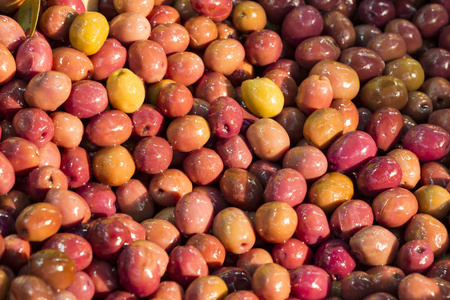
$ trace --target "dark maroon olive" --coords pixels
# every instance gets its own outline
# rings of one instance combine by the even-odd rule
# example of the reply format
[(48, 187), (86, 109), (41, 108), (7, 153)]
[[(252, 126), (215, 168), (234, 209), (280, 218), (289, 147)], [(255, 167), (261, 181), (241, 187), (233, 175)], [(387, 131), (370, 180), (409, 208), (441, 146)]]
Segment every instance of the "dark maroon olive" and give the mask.
[(426, 76), (431, 77), (442, 77), (450, 81), (450, 51), (445, 49), (439, 48), (434, 48), (429, 50), (422, 54), (420, 58), (420, 63), (424, 70)]
[(414, 24), (418, 27), (421, 33), (423, 38), (432, 38), (438, 35), (440, 30), (443, 26), (447, 25), (449, 21), (449, 15), (444, 6), (437, 4), (426, 4), (419, 9), (415, 14), (413, 20)]
[(354, 271), (348, 275), (341, 280), (341, 294), (344, 299), (353, 299), (351, 300), (361, 299), (375, 292), (375, 285), (373, 280), (370, 275), (363, 271)]
[(382, 27), (388, 22), (395, 17), (395, 9), (394, 5), (391, 1), (387, 0), (363, 0), (358, 7), (358, 15), (363, 23), (370, 24), (374, 25), (378, 27)]
[(339, 61), (351, 67), (356, 71), (361, 82), (363, 84), (374, 77), (382, 75), (385, 65), (384, 61), (379, 54), (375, 51), (367, 48), (361, 47), (351, 47), (342, 51)]
[[(322, 31), (323, 27), (323, 20), (320, 14), (319, 10), (312, 6), (307, 5), (304, 5), (293, 8), (287, 15), (283, 21), (282, 26), (281, 32), (281, 36), (292, 46), (296, 46), (302, 41), (307, 38), (320, 35)], [(302, 28), (302, 30), (293, 30), (293, 28)]]
[(241, 290), (251, 290), (251, 275), (245, 270), (241, 268), (235, 267), (222, 267), (217, 270), (211, 274), (219, 277), (224, 280), (228, 288), (228, 292), (230, 293)]
[(355, 26), (356, 37), (355, 42), (355, 46), (360, 47), (365, 47), (370, 39), (374, 36), (382, 33), (382, 31), (377, 27), (373, 25), (364, 24), (360, 24), (360, 25)]
[(342, 13), (338, 11), (333, 11), (324, 13), (323, 18), (324, 25), (322, 34), (330, 36), (334, 39), (341, 49), (345, 49), (350, 47), (355, 44), (356, 34), (355, 30), (351, 21), (347, 16)]

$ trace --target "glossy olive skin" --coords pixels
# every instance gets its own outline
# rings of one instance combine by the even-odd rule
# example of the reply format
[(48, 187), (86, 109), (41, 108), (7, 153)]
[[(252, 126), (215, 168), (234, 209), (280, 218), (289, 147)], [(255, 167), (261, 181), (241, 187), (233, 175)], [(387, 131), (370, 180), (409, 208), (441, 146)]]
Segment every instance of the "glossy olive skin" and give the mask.
[(311, 69), (315, 64), (321, 60), (327, 59), (332, 60), (337, 60), (341, 54), (341, 50), (339, 46), (333, 37), (325, 35), (321, 36), (317, 36), (306, 39), (301, 42), (296, 48), (295, 55), (295, 59), (298, 64), (302, 67), (307, 69)]
[(74, 277), (76, 270), (75, 263), (68, 255), (57, 250), (49, 249), (45, 249), (34, 253), (30, 258), (28, 265), (28, 274), (31, 275), (37, 276), (43, 279), (53, 288), (57, 290), (64, 289), (70, 285)]
[(304, 265), (295, 269), (290, 272), (290, 277), (292, 286), (291, 289), (291, 294), (296, 297), (303, 299), (319, 299), (326, 298), (330, 294), (331, 290), (331, 279), (329, 274), (323, 269), (313, 265)]
[(450, 181), (450, 174), (448, 170), (443, 164), (436, 162), (426, 162), (421, 167), (421, 179), (420, 181), (422, 185), (437, 185), (442, 187), (446, 187)]
[(309, 75), (320, 75), (328, 77), (331, 83), (333, 90), (333, 99), (345, 98), (349, 100), (355, 98), (359, 91), (360, 87), (360, 83), (357, 72), (352, 68), (340, 62), (328, 60), (324, 60), (317, 63), (310, 71)]
[(152, 136), (141, 139), (135, 147), (133, 151), (133, 158), (135, 162), (136, 166), (138, 170), (147, 174), (156, 174), (161, 172), (165, 170), (169, 167), (173, 157), (173, 152), (172, 148), (168, 142), (164, 139), (160, 137), (156, 136)]
[(419, 181), (421, 177), (420, 167), (420, 163), (418, 157), (414, 153), (409, 150), (403, 149), (395, 149), (386, 154), (397, 160), (402, 170), (402, 178), (399, 186), (408, 189), (414, 188)]
[(27, 84), (25, 80), (19, 79), (13, 79), (3, 86), (0, 90), (0, 96), (1, 94), (0, 100), (1, 106), (0, 111), (4, 117), (8, 120), (12, 120), (14, 116), (19, 110), (25, 106), (24, 92)]
[(337, 138), (342, 135), (344, 128), (344, 119), (342, 114), (333, 108), (322, 108), (315, 111), (309, 115), (305, 122), (303, 129), (303, 134), (306, 140), (309, 144), (314, 146), (320, 149), (320, 150), (324, 150), (329, 147), (332, 142)]
[(80, 147), (73, 148), (65, 149), (61, 152), (61, 169), (65, 175), (69, 178), (68, 186), (71, 188), (76, 188), (80, 187), (88, 182), (91, 176), (90, 163), (90, 159), (86, 150)]
[(171, 252), (169, 256), (169, 263), (167, 269), (168, 274), (170, 279), (176, 281), (181, 285), (186, 288), (190, 283), (196, 279), (208, 275), (208, 268), (205, 260), (198, 249), (190, 245), (184, 246), (178, 246), (174, 248)]
[(159, 285), (157, 290), (152, 295), (153, 298), (156, 299), (160, 298), (165, 299), (183, 300), (184, 290), (184, 288), (179, 284), (174, 281), (167, 280), (165, 281), (161, 281)]
[(357, 72), (360, 82), (364, 83), (373, 78), (382, 75), (385, 66), (385, 62), (382, 59), (380, 55), (376, 52), (367, 48), (361, 47), (351, 47), (342, 51), (342, 53), (339, 58), (339, 61), (353, 68)]
[(135, 42), (129, 47), (127, 52), (128, 62), (131, 70), (143, 79), (145, 83), (153, 83), (162, 79), (166, 73), (168, 65), (166, 56), (163, 47), (155, 41), (149, 40), (140, 40)]
[(246, 170), (238, 168), (228, 168), (223, 174), (220, 180), (220, 189), (223, 194), (226, 201), (230, 204), (238, 208), (252, 211), (256, 210), (263, 201), (264, 190), (256, 175)]
[(313, 181), (325, 174), (328, 168), (328, 162), (325, 154), (316, 147), (308, 145), (298, 146), (292, 148), (288, 150), (283, 159), (283, 164), (282, 162), (284, 168), (292, 168), (300, 172), (305, 178), (307, 182)]
[(430, 268), (426, 273), (426, 276), (431, 278), (436, 277), (438, 277), (447, 280), (448, 278), (448, 272), (447, 274), (449, 260), (445, 259), (444, 259), (442, 260), (441, 260), (434, 262)]
[(436, 110), (449, 108), (450, 106), (449, 102), (450, 98), (448, 95), (448, 91), (450, 90), (450, 82), (442, 77), (433, 77), (426, 80), (420, 90), (425, 93), (429, 96), (433, 103), (433, 108)]
[(208, 114), (208, 122), (210, 126), (213, 133), (220, 138), (230, 138), (239, 133), (241, 129), (243, 120), (243, 116), (241, 108), (239, 105), (239, 103), (230, 97), (226, 96), (222, 96), (217, 98), (211, 102), (210, 107)]
[(71, 80), (69, 76), (62, 72), (58, 71), (45, 71), (33, 76), (29, 82), (25, 91), (25, 100), (29, 106), (39, 108), (48, 111), (54, 111), (68, 99), (71, 89)]
[(369, 276), (370, 274), (373, 284), (374, 290), (384, 293), (388, 293), (393, 295), (397, 294), (398, 286), (401, 280), (407, 275), (403, 272), (400, 268), (386, 265), (382, 266), (378, 266), (370, 268), (366, 271)]
[(450, 150), (450, 134), (441, 127), (439, 126), (428, 124), (420, 124), (410, 129), (406, 134), (403, 140), (403, 147), (415, 153), (421, 162), (431, 161), (440, 159), (447, 155)]
[[(430, 299), (434, 298), (438, 299), (442, 299), (442, 295), (438, 285), (432, 280), (418, 273), (412, 273), (404, 278), (400, 283), (398, 289), (399, 299), (424, 299), (428, 298)], [(416, 287), (420, 286), (422, 287), (419, 291)]]
[(110, 187), (106, 185), (96, 182), (88, 182), (75, 190), (78, 194), (84, 198), (88, 205), (92, 214), (96, 217), (103, 217), (111, 215), (116, 213), (116, 197), (114, 193)]
[(342, 13), (338, 11), (332, 11), (324, 14), (323, 17), (324, 22), (324, 26), (322, 34), (328, 35), (334, 38), (337, 43), (341, 49), (346, 49), (354, 45), (356, 37), (356, 33), (354, 29), (353, 24), (349, 18)]
[[(343, 135), (334, 141), (327, 150), (327, 159), (329, 164), (329, 168), (331, 171), (344, 172), (349, 172), (358, 169), (362, 164), (376, 155), (377, 150), (376, 143), (370, 135), (362, 131), (352, 131)], [(348, 155), (351, 151), (353, 155)]]
[(363, 271), (354, 271), (342, 279), (341, 286), (340, 288), (342, 297), (346, 299), (362, 299), (367, 296), (373, 293), (375, 289), (374, 282), (371, 276), (367, 273)]
[[(210, 129), (209, 125), (205, 119), (199, 116), (193, 115), (186, 115), (174, 119), (169, 125), (167, 129), (167, 139), (172, 146), (174, 151), (189, 152), (199, 148), (205, 145), (208, 140), (210, 136)], [(187, 131), (190, 134), (186, 134)]]
[(117, 270), (115, 266), (108, 262), (100, 259), (94, 258), (91, 264), (86, 268), (84, 272), (92, 279), (93, 284), (95, 288), (95, 297), (104, 297), (113, 291), (118, 289), (119, 286)]
[[(320, 14), (319, 10), (312, 6), (307, 5), (303, 5), (295, 8), (290, 11), (286, 16), (283, 21), (282, 25), (281, 36), (291, 45), (295, 47), (302, 41), (307, 38), (318, 35), (322, 32), (323, 26), (323, 20)], [(292, 28), (297, 28), (301, 24), (307, 24), (302, 31), (292, 31)]]
[(433, 48), (426, 51), (420, 58), (420, 63), (423, 67), (426, 77), (442, 77), (448, 80), (450, 79), (450, 77), (448, 74), (449, 70), (448, 63), (450, 59), (450, 51), (445, 49), (437, 48)]
[[(17, 50), (16, 56), (17, 66), (17, 75), (24, 79), (28, 81), (34, 76), (41, 72), (46, 71), (50, 71), (52, 67), (52, 50), (48, 42), (44, 38), (36, 36), (26, 39), (20, 46)], [(40, 55), (36, 55), (37, 52)]]
[(151, 28), (149, 21), (145, 17), (140, 14), (132, 12), (125, 12), (118, 15), (111, 20), (109, 28), (110, 32), (109, 36), (116, 39), (124, 45), (128, 46), (137, 41), (143, 40), (147, 40), (150, 35)]
[(330, 239), (321, 244), (316, 253), (314, 264), (328, 272), (333, 278), (343, 278), (349, 274), (353, 271), (356, 265), (355, 259), (354, 259), (349, 246), (348, 243), (339, 239)]
[(262, 239), (270, 243), (279, 243), (284, 242), (293, 236), (297, 226), (298, 220), (295, 210), (287, 203), (278, 201), (273, 201), (261, 205), (256, 211), (254, 218), (254, 225), (256, 231)]
[(0, 19), (0, 26), (2, 34), (0, 38), (0, 43), (6, 46), (9, 51), (14, 54), (26, 38), (25, 34), (23, 30), (17, 22), (12, 18), (5, 15), (2, 15)]
[(403, 38), (400, 34), (396, 33), (385, 32), (375, 36), (370, 39), (367, 44), (367, 48), (368, 48), (377, 52), (385, 62), (400, 58), (405, 55), (407, 50), (405, 42)]
[(367, 196), (376, 195), (386, 189), (397, 187), (400, 183), (402, 176), (402, 171), (397, 161), (391, 157), (383, 156), (379, 156), (370, 160), (359, 169), (357, 176), (357, 186), (360, 192)]
[(360, 93), (360, 100), (363, 105), (373, 111), (379, 108), (388, 106), (400, 110), (404, 108), (408, 100), (408, 97), (406, 85), (399, 79), (392, 76), (380, 76), (372, 79), (363, 86)]
[(380, 225), (387, 227), (398, 227), (407, 223), (418, 211), (418, 205), (416, 197), (409, 191), (403, 188), (392, 188), (381, 193), (373, 199), (372, 206), (375, 218)]
[(12, 280), (9, 292), (8, 297), (12, 299), (37, 299), (41, 298), (50, 299), (55, 299), (55, 293), (51, 287), (42, 279), (36, 276), (28, 275), (24, 275), (16, 277)]
[(16, 234), (11, 234), (4, 237), (4, 249), (3, 254), (1, 259), (1, 263), (12, 270), (13, 273), (17, 273), (20, 269), (26, 265), (31, 255), (31, 244), (26, 240), (20, 237)]
[(149, 192), (152, 198), (156, 204), (163, 206), (175, 206), (176, 202), (185, 194), (192, 191), (192, 183), (185, 173), (177, 169), (172, 169), (170, 168), (166, 170), (153, 176), (150, 182), (149, 188)]
[(246, 52), (247, 58), (251, 64), (258, 66), (265, 66), (270, 64), (278, 60), (282, 52), (283, 45), (280, 36), (275, 31), (264, 29), (252, 32), (245, 41), (244, 46)]
[(355, 40), (355, 46), (361, 47), (365, 47), (370, 39), (374, 36), (382, 33), (382, 31), (377, 27), (373, 25), (364, 24), (360, 24), (360, 25), (355, 26), (356, 39)]
[(177, 203), (175, 207), (174, 218), (175, 216), (175, 224), (180, 231), (180, 233), (186, 236), (191, 236), (198, 233), (207, 233), (211, 227), (214, 215), (214, 208), (210, 199), (202, 193), (193, 191), (183, 196)]
[(46, 240), (42, 248), (43, 249), (51, 249), (58, 250), (66, 254), (74, 261), (76, 270), (79, 271), (84, 269), (89, 266), (93, 258), (93, 254), (91, 246), (86, 239), (80, 236), (70, 233), (58, 233)]
[(253, 154), (247, 141), (246, 138), (239, 134), (238, 134), (230, 138), (224, 139), (220, 139), (216, 142), (215, 149), (221, 158), (223, 162), (224, 168), (229, 168), (236, 167), (246, 169), (252, 164)]
[(87, 234), (87, 240), (91, 243), (94, 254), (100, 258), (107, 259), (116, 259), (118, 256), (123, 246), (131, 243), (131, 234), (127, 227), (117, 219), (111, 217), (101, 218), (95, 220), (90, 227)]
[(128, 291), (132, 292), (138, 296), (143, 297), (147, 296), (156, 291), (160, 282), (159, 269), (158, 263), (150, 250), (144, 246), (136, 245), (128, 245), (121, 253), (118, 259), (118, 265), (119, 281)]
[(199, 233), (194, 235), (187, 240), (186, 245), (191, 245), (195, 247), (200, 251), (206, 262), (208, 266), (209, 270), (216, 270), (220, 268), (223, 264), (225, 260), (226, 252), (224, 247), (220, 241), (214, 236), (209, 234), (203, 233)]
[(406, 274), (414, 273), (415, 272), (420, 273), (424, 273), (432, 264), (434, 259), (434, 255), (432, 250), (430, 246), (426, 241), (420, 240), (412, 240), (407, 242), (399, 249), (398, 258), (397, 257), (399, 267), (404, 270)]
[(44, 202), (52, 204), (58, 209), (61, 214), (62, 218), (61, 226), (64, 228), (69, 228), (80, 224), (85, 223), (90, 219), (91, 213), (88, 205), (84, 199), (76, 193), (70, 190), (54, 188), (48, 191), (45, 197)]
[(274, 201), (278, 201), (285, 202), (291, 206), (294, 207), (303, 202), (306, 195), (307, 188), (305, 179), (301, 173), (293, 169), (289, 168), (286, 168), (278, 171), (270, 177), (265, 187), (264, 194), (264, 198), (266, 202)]
[(236, 40), (232, 39), (217, 39), (209, 44), (204, 53), (203, 60), (205, 64), (205, 67), (213, 71), (221, 73), (224, 75), (230, 75), (241, 65), (244, 60), (245, 56), (245, 49), (243, 45)]
[(166, 79), (171, 79), (179, 83), (183, 84), (187, 86), (193, 84), (199, 80), (203, 74), (205, 67), (203, 60), (196, 54), (192, 52), (186, 51), (179, 53), (175, 53), (167, 57), (167, 70), (165, 76)]
[[(298, 218), (298, 223), (297, 228), (295, 232), (295, 237), (304, 242), (308, 245), (318, 245), (323, 241), (329, 238), (330, 234), (330, 230), (328, 222), (325, 214), (321, 208), (316, 205), (308, 203), (303, 203), (295, 208)], [(314, 230), (310, 229), (314, 228)]]
[(25, 208), (19, 215), (16, 220), (16, 232), (23, 238), (30, 241), (42, 241), (56, 233), (60, 228), (62, 221), (62, 217), (57, 207), (49, 203), (35, 203)]
[(401, 136), (401, 131), (403, 127), (403, 120), (401, 112), (395, 108), (383, 107), (375, 111), (369, 121), (367, 131), (373, 138), (378, 148), (383, 151), (388, 151), (394, 147), (399, 140)]
[(437, 257), (447, 252), (449, 245), (448, 233), (443, 223), (430, 215), (426, 214), (419, 213), (412, 217), (410, 221), (406, 227), (404, 236), (406, 241), (417, 239), (421, 239), (427, 241), (431, 247), (434, 253), (435, 257)]
[(403, 108), (402, 113), (408, 115), (414, 119), (418, 123), (426, 123), (433, 111), (433, 103), (428, 95), (420, 91), (409, 91), (408, 94), (408, 101), (405, 107)]
[(387, 22), (395, 17), (395, 9), (394, 4), (389, 1), (383, 0), (382, 1), (364, 0), (358, 7), (358, 13), (362, 22), (368, 24), (372, 24), (376, 26), (381, 27), (387, 23)]
[(399, 242), (395, 236), (387, 229), (377, 225), (372, 225), (362, 229), (350, 238), (349, 243), (353, 253), (359, 261), (368, 266), (376, 266), (386, 264), (390, 264), (395, 260), (395, 256), (399, 247)]
[(213, 235), (217, 237), (222, 243), (226, 250), (234, 254), (241, 254), (246, 252), (254, 246), (256, 238), (252, 222), (248, 216), (240, 209), (233, 207), (228, 207), (219, 212), (215, 217), (213, 221), (213, 225), (212, 229)]
[(31, 203), (29, 198), (28, 197), (25, 193), (18, 190), (13, 189), (8, 193), (6, 195), (0, 196), (0, 209), (3, 209), (9, 212), (15, 219), (21, 211)]
[[(90, 80), (84, 80), (73, 83), (69, 96), (63, 104), (64, 109), (71, 114), (80, 118), (89, 118), (94, 116), (99, 113), (103, 112), (106, 108), (108, 104), (107, 92), (104, 86), (98, 82)], [(85, 96), (89, 93), (89, 97)]]
[(89, 57), (94, 67), (93, 78), (94, 80), (101, 81), (106, 80), (112, 72), (124, 67), (127, 57), (127, 50), (120, 42), (113, 38), (108, 38), (101, 47), (99, 51)]
[(331, 105), (333, 98), (333, 91), (330, 80), (326, 76), (310, 75), (300, 84), (296, 98), (296, 103), (298, 108), (302, 110), (302, 112), (308, 115), (319, 109), (323, 108), (327, 108)]
[[(353, 199), (353, 200), (345, 202), (336, 209), (331, 216), (330, 221), (330, 228), (332, 232), (335, 236), (344, 240), (348, 240), (358, 231), (362, 228), (372, 225), (374, 220), (374, 215), (370, 205), (365, 202), (361, 200)], [(353, 217), (348, 218), (349, 214)]]
[(74, 82), (82, 80), (91, 79), (94, 71), (94, 67), (90, 59), (82, 52), (72, 48), (64, 47), (59, 47), (53, 50), (53, 61), (52, 70), (59, 71), (65, 73)]
[(217, 98), (221, 96), (228, 96), (234, 99), (235, 95), (235, 90), (229, 79), (222, 74), (217, 72), (206, 72), (198, 81), (195, 86), (195, 97), (205, 100), (209, 103), (211, 103)]
[(339, 172), (328, 172), (311, 185), (307, 196), (308, 202), (319, 206), (327, 215), (331, 215), (337, 207), (343, 203), (352, 199), (354, 192), (354, 188), (353, 183), (349, 177)]

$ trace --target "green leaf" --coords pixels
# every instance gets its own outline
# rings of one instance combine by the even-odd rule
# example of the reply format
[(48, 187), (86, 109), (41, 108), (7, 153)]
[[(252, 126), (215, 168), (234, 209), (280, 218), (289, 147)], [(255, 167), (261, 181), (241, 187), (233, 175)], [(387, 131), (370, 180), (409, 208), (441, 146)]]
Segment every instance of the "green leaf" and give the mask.
[(38, 19), (39, 15), (41, 0), (27, 0), (19, 7), (18, 18), (18, 22), (22, 28), (26, 32), (29, 28), (29, 37), (32, 37), (37, 26)]

